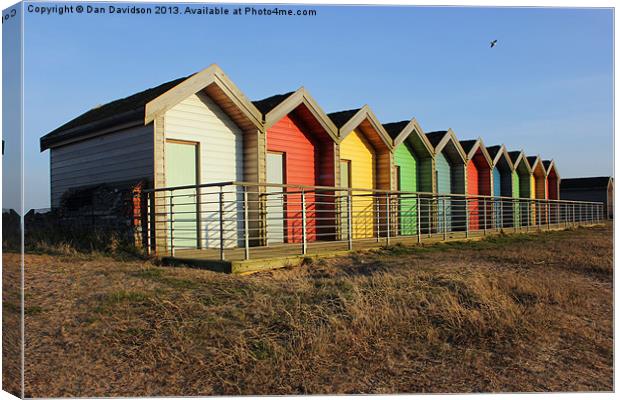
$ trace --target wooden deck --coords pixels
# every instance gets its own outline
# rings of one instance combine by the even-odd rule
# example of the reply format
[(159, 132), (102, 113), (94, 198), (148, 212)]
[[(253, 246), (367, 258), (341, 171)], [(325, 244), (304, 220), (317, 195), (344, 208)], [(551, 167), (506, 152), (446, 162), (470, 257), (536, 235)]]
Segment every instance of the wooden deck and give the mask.
[(305, 258), (331, 257), (348, 253), (348, 252), (378, 248), (388, 245), (400, 244), (405, 245), (428, 244), (446, 241), (467, 240), (478, 240), (486, 236), (503, 233), (522, 233), (551, 230), (565, 229), (568, 225), (562, 224), (544, 225), (515, 228), (511, 227), (502, 230), (496, 229), (481, 230), (470, 232), (448, 232), (444, 238), (444, 234), (422, 234), (419, 239), (417, 235), (391, 237), (388, 244), (387, 238), (379, 238), (357, 239), (352, 242), (352, 250), (349, 250), (347, 241), (327, 241), (307, 243), (307, 252), (303, 255), (301, 243), (282, 244), (249, 248), (249, 257), (246, 257), (245, 249), (240, 247), (225, 249), (222, 257), (219, 249), (176, 249), (174, 256), (167, 255), (163, 257), (166, 262), (172, 264), (185, 264), (219, 271), (237, 273), (245, 273), (291, 265), (299, 264)]

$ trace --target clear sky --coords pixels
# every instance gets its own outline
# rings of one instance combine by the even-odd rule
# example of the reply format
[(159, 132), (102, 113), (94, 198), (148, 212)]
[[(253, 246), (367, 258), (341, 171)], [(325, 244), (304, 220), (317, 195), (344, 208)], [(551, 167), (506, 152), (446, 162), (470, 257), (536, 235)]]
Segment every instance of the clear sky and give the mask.
[[(217, 62), (252, 100), (305, 86), (328, 113), (369, 104), (383, 123), (416, 117), (425, 131), (452, 128), (461, 140), (481, 136), (488, 146), (504, 142), (509, 149), (523, 149), (529, 154), (555, 159), (562, 177), (613, 175), (613, 11), (607, 9), (359, 7), (313, 6), (298, 7), (317, 9), (317, 17), (158, 15), (25, 15), (25, 105), (26, 209), (49, 206), (49, 151), (40, 154), (38, 138), (90, 108), (205, 68)], [(491, 50), (488, 42), (498, 38), (498, 45)]]

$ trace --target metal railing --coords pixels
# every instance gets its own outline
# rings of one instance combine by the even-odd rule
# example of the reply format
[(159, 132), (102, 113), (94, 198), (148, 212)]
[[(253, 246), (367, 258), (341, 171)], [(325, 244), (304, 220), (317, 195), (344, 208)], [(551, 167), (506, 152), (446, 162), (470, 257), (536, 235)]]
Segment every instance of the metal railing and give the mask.
[(396, 241), (423, 241), (476, 236), (502, 231), (519, 232), (566, 227), (602, 222), (606, 218), (603, 203), (573, 201), (394, 191), (382, 190), (236, 182), (217, 183), (144, 190), (141, 194), (143, 244), (150, 254), (227, 260), (294, 255), (386, 245)]

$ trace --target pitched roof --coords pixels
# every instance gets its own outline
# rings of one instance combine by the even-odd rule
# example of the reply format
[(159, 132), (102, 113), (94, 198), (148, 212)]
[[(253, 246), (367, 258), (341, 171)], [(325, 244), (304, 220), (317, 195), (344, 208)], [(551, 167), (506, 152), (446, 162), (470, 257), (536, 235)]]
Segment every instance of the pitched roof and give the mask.
[(435, 131), (426, 133), (426, 135), (430, 143), (435, 147), (439, 144), (447, 132), (447, 131), (443, 130), (445, 131)]
[(487, 150), (492, 159), (496, 159), (495, 158), (500, 150), (501, 150), (501, 145), (493, 145), (495, 146), (486, 147)]
[[(71, 131), (88, 124), (98, 124), (100, 129), (118, 123), (117, 118), (124, 115), (128, 122), (134, 119), (139, 120), (144, 118), (144, 106), (151, 101), (193, 75), (192, 75), (167, 82), (160, 85), (140, 92), (108, 103), (94, 108), (82, 114), (47, 134), (40, 139), (41, 150), (44, 150), (55, 143), (77, 136), (77, 132)], [(106, 120), (110, 120), (107, 125)]]
[(527, 156), (528, 163), (529, 163), (531, 167), (534, 167), (534, 164), (538, 158), (537, 156)]
[(354, 116), (359, 112), (361, 108), (356, 108), (358, 109), (353, 109), (336, 112), (331, 113), (327, 114), (339, 130), (345, 124)]
[(252, 101), (255, 107), (263, 114), (267, 114), (277, 106), (283, 101), (295, 92), (291, 91), (283, 94), (279, 94), (268, 97), (260, 100)]
[(545, 169), (546, 170), (548, 169), (551, 164), (551, 160), (543, 160), (542, 162)]
[(510, 151), (508, 153), (512, 162), (515, 163), (516, 163), (517, 159), (518, 159), (522, 152), (520, 151)]
[(470, 154), (469, 153), (476, 143), (478, 141), (474, 139), (475, 140), (463, 140), (459, 141), (460, 144), (466, 154)]
[(383, 124), (384, 128), (388, 133), (392, 139), (395, 139), (410, 122), (411, 121), (405, 120), (403, 121), (395, 122), (391, 123)]
[(572, 178), (565, 178), (560, 181), (561, 189), (579, 189), (602, 188), (607, 188), (609, 181), (613, 179), (612, 177), (607, 176), (603, 177), (594, 177)]

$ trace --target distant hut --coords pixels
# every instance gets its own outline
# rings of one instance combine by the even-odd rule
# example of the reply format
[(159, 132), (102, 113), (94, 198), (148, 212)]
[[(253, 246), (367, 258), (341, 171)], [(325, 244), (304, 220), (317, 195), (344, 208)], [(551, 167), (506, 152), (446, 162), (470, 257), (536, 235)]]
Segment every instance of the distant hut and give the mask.
[[(396, 189), (403, 192), (423, 192), (430, 193), (434, 192), (434, 150), (415, 118), (408, 120), (384, 124), (384, 127), (394, 142), (394, 158)], [(399, 202), (399, 235), (413, 235), (417, 233), (417, 222), (420, 221), (421, 231), (426, 232), (428, 225), (429, 211), (429, 202), (421, 200), (419, 206), (415, 197), (403, 195)], [(419, 207), (421, 216), (416, 215)]]
[[(450, 129), (446, 131), (437, 131), (426, 133), (426, 136), (434, 148), (435, 156), (435, 172), (436, 192), (441, 195), (456, 194), (465, 194), (466, 190), (466, 174), (465, 176), (466, 155), (453, 131)], [(461, 201), (452, 202), (450, 197), (440, 199), (438, 206), (439, 210), (438, 217), (438, 224), (440, 231), (463, 230), (465, 225), (464, 217), (465, 217), (464, 203)]]
[[(492, 196), (497, 197), (515, 197), (513, 190), (513, 181), (512, 176), (514, 167), (507, 150), (503, 144), (486, 147), (492, 160)], [(511, 209), (504, 213), (504, 220), (502, 221), (501, 217), (502, 207), (499, 207), (500, 201), (496, 199), (495, 216), (495, 227), (510, 226), (514, 223), (513, 218), (516, 211)]]
[[(558, 200), (560, 193), (559, 189), (560, 185), (560, 177), (554, 160), (543, 160), (542, 163), (544, 167), (546, 175), (547, 195), (548, 200)], [(549, 218), (551, 223), (558, 222), (561, 210), (559, 203), (554, 203), (549, 205), (550, 214)]]
[[(532, 170), (532, 185), (534, 189), (532, 198), (539, 200), (543, 200), (547, 199), (547, 191), (546, 172), (540, 156), (528, 156), (527, 158)], [(547, 220), (546, 205), (541, 202), (535, 202), (534, 220), (537, 225), (545, 224)]]
[(532, 198), (534, 192), (531, 179), (532, 173), (531, 168), (523, 151), (510, 151), (508, 153), (514, 168), (513, 173), (513, 197), (520, 199), (515, 206), (515, 226), (532, 224), (532, 217), (528, 210), (530, 209), (528, 201), (524, 200)]
[(492, 191), (492, 160), (481, 138), (473, 140), (462, 140), (460, 143), (467, 156), (467, 171), (466, 188), (467, 194), (474, 197), (468, 201), (469, 225), (469, 230), (478, 230), (484, 222), (484, 213), (483, 204), (487, 202), (479, 200), (476, 196), (490, 196)]
[(602, 202), (606, 211), (606, 217), (610, 219), (613, 218), (614, 200), (613, 194), (614, 188), (614, 181), (613, 177), (605, 176), (603, 177), (565, 178), (560, 181), (560, 195), (562, 200)]

